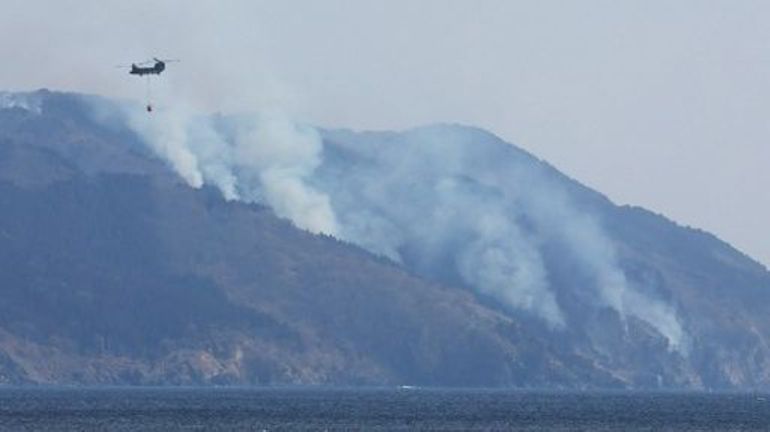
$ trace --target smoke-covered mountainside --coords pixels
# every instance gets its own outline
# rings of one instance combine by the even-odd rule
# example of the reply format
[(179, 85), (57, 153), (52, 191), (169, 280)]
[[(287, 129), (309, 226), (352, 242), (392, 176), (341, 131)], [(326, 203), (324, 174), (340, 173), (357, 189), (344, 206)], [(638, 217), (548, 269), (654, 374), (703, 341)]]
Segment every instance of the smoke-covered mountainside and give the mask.
[(643, 209), (617, 206), (529, 154), (483, 130), (453, 125), (438, 125), (401, 132), (320, 131), (277, 114), (204, 117), (180, 108), (147, 113), (138, 106), (97, 97), (41, 91), (32, 93), (0, 93), (0, 384), (242, 384), (400, 385), (583, 388), (770, 389), (770, 275), (765, 268), (708, 233), (683, 227)]

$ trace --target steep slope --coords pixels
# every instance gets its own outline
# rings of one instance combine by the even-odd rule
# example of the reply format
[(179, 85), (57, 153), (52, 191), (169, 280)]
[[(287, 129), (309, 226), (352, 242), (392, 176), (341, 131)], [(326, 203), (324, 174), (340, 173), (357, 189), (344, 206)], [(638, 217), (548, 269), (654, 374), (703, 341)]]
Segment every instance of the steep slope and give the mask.
[(328, 193), (343, 226), (355, 227), (349, 238), (370, 250), (387, 254), (425, 278), (472, 289), (513, 316), (536, 316), (540, 321), (527, 326), (546, 338), (560, 341), (572, 352), (631, 386), (656, 386), (726, 388), (765, 388), (768, 384), (768, 335), (770, 324), (763, 310), (770, 304), (770, 275), (764, 267), (708, 233), (678, 225), (645, 209), (615, 206), (603, 196), (562, 175), (551, 166), (479, 129), (443, 124), (400, 133), (327, 132), (324, 164), (316, 177), (321, 189)]
[(680, 226), (643, 209), (618, 206), (527, 153), (480, 129), (442, 124), (403, 132), (317, 131), (279, 118), (246, 116), (191, 116), (171, 111), (148, 116), (139, 108), (99, 98), (42, 91), (28, 94), (0, 94), (0, 360), (0, 382), (87, 383), (396, 384), (578, 388), (593, 387), (660, 388), (767, 388), (770, 384), (770, 323), (763, 310), (770, 300), (770, 276), (766, 269), (710, 234)]
[(518, 320), (479, 304), (471, 293), (422, 281), (390, 262), (326, 236), (315, 236), (297, 229), (262, 206), (225, 201), (215, 189), (191, 189), (167, 169), (129, 131), (106, 128), (92, 120), (79, 97), (38, 92), (39, 110), (12, 107), (0, 110), (0, 336), (0, 382), (16, 383), (157, 384), (369, 384), (574, 386), (586, 380), (613, 386), (613, 379), (531, 336)]
[(608, 230), (620, 240), (620, 251), (627, 273), (662, 293), (676, 303), (692, 340), (688, 360), (698, 372), (702, 381), (712, 388), (766, 388), (770, 382), (770, 344), (770, 320), (766, 312), (770, 299), (770, 275), (763, 266), (706, 232), (682, 227), (640, 208), (622, 207), (607, 210)]

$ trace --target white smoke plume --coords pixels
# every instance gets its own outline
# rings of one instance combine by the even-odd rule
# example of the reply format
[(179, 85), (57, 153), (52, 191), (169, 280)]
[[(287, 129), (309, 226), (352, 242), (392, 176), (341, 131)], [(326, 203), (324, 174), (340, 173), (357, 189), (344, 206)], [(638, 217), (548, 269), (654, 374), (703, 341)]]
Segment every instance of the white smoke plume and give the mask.
[(296, 226), (314, 233), (337, 234), (338, 226), (328, 197), (311, 186), (307, 181), (320, 162), (322, 147), (320, 136), (314, 129), (296, 124), (280, 113), (272, 112), (229, 119), (226, 125), (217, 125), (216, 118), (194, 115), (190, 110), (178, 107), (155, 110), (151, 115), (132, 107), (125, 111), (132, 129), (192, 187), (198, 188), (205, 184), (210, 184), (218, 188), (226, 199), (262, 203), (271, 207), (277, 215), (291, 220)]
[(0, 92), (0, 109), (19, 108), (33, 113), (40, 114), (41, 112), (41, 99), (38, 93), (24, 93), (4, 92)]
[(259, 187), (247, 187), (245, 191), (247, 199), (258, 200), (257, 196), (250, 196), (259, 190), (264, 201), (270, 205), (278, 215), (290, 219), (298, 226), (313, 232), (334, 235), (338, 232), (337, 223), (328, 196), (311, 187), (307, 181), (321, 162), (322, 145), (320, 135), (312, 128), (298, 125), (290, 120), (284, 115), (276, 113), (268, 113), (259, 117), (254, 125), (245, 126), (241, 123), (237, 127), (234, 143), (234, 165), (239, 178), (250, 179), (255, 172), (259, 180)]
[(586, 213), (575, 209), (563, 189), (542, 177), (543, 187), (534, 189), (527, 197), (527, 207), (535, 217), (542, 231), (562, 243), (572, 252), (572, 256), (592, 278), (597, 296), (608, 306), (617, 311), (623, 320), (628, 315), (634, 316), (649, 324), (667, 339), (671, 349), (683, 352), (687, 350), (688, 340), (674, 309), (669, 305), (646, 295), (633, 287), (620, 267), (612, 241), (603, 231), (595, 218)]
[(131, 127), (141, 134), (147, 144), (163, 159), (191, 186), (195, 188), (200, 188), (204, 182), (203, 174), (200, 168), (197, 155), (193, 153), (189, 135), (190, 129), (187, 115), (181, 112), (166, 112), (157, 112), (153, 117), (132, 114), (128, 116)]
[(555, 329), (563, 328), (570, 321), (554, 289), (544, 250), (547, 245), (558, 245), (590, 281), (583, 294), (616, 311), (623, 321), (630, 315), (649, 324), (668, 340), (670, 349), (685, 352), (687, 336), (673, 307), (634, 287), (620, 268), (612, 242), (595, 218), (575, 206), (560, 182), (538, 161), (479, 130), (449, 126), (423, 128), (401, 134), (356, 134), (338, 131), (326, 133), (327, 147), (315, 129), (292, 122), (287, 116), (275, 112), (225, 118), (193, 115), (189, 110), (162, 110), (150, 116), (135, 109), (129, 116), (131, 127), (194, 188), (208, 183), (217, 187), (226, 199), (264, 203), (302, 229), (333, 235), (428, 274), (453, 275), (469, 286), (511, 308), (533, 313)]
[(568, 321), (553, 289), (544, 251), (547, 244), (558, 244), (568, 259), (576, 263), (590, 283), (582, 297), (596, 299), (596, 304), (614, 309), (624, 321), (630, 315), (649, 324), (668, 340), (670, 349), (682, 352), (686, 349), (686, 335), (673, 307), (632, 286), (619, 265), (613, 244), (596, 219), (575, 205), (552, 171), (530, 156), (515, 150), (488, 133), (464, 127), (438, 126), (414, 130), (401, 134), (353, 134), (339, 131), (328, 135), (339, 149), (341, 162), (326, 161), (319, 182), (330, 197), (341, 226), (341, 236), (368, 249), (434, 274), (453, 269), (465, 283), (509, 306), (537, 314), (553, 328), (562, 328)]

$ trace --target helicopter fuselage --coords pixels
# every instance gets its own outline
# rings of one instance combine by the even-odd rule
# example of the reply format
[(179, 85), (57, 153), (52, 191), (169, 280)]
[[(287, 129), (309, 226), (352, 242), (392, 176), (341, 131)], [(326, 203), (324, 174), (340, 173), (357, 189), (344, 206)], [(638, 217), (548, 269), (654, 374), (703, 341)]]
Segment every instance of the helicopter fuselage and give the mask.
[(160, 75), (165, 69), (165, 63), (161, 61), (156, 61), (154, 65), (150, 67), (141, 67), (134, 64), (131, 65), (131, 69), (129, 73), (132, 74), (141, 76), (146, 75), (153, 75), (151, 74)]

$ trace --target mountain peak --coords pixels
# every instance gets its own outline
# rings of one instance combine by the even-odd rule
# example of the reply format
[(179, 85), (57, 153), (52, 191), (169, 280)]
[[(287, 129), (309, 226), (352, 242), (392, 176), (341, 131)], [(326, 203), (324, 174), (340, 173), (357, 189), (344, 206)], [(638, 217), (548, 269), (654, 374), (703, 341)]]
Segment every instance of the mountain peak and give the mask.
[(393, 133), (319, 130), (276, 115), (203, 116), (169, 108), (148, 114), (139, 107), (102, 98), (44, 91), (0, 95), (0, 263), (0, 341), (0, 376), (9, 382), (86, 383), (280, 383), (469, 385), (542, 387), (743, 388), (768, 385), (765, 302), (770, 298), (770, 276), (765, 269), (709, 234), (686, 228), (642, 209), (618, 206), (528, 153), (479, 128), (441, 123)]

